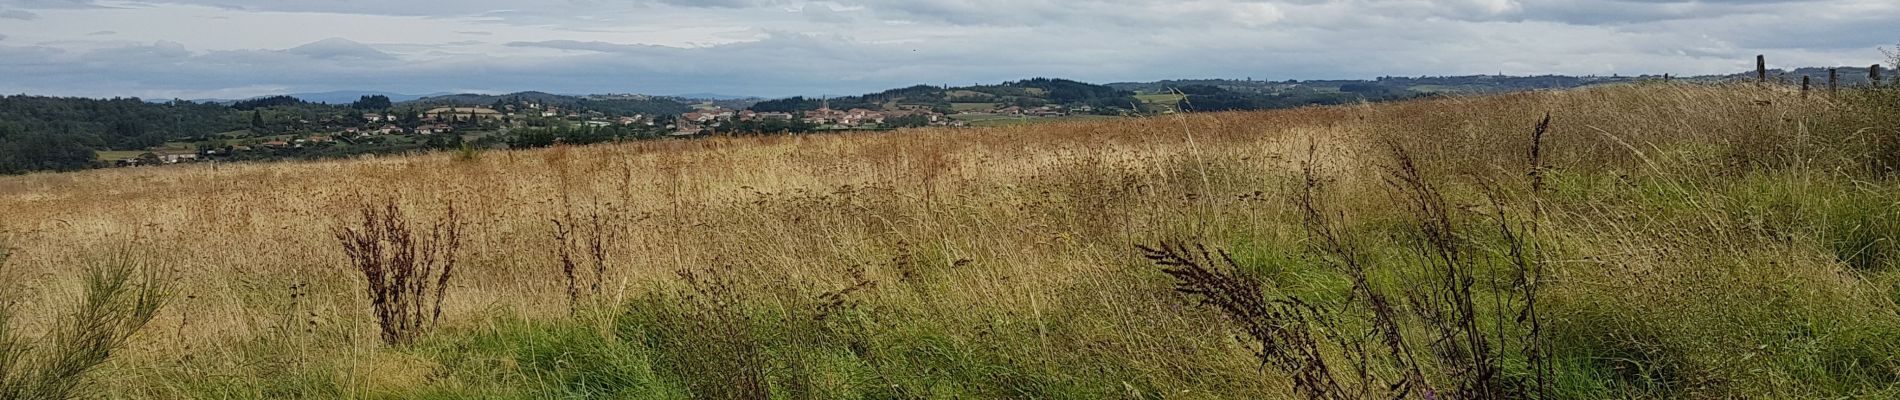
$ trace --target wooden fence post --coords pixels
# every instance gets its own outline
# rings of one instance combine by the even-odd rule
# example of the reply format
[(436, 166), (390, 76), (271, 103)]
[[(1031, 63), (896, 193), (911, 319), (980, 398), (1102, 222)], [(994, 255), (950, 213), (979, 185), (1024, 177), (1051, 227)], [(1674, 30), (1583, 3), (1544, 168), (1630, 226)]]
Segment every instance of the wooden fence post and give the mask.
[(1879, 86), (1881, 82), (1881, 72), (1882, 66), (1879, 64), (1870, 65), (1869, 72), (1870, 84), (1873, 86)]
[(1757, 65), (1758, 83), (1766, 83), (1766, 70), (1765, 55), (1757, 55)]
[(1838, 90), (1838, 68), (1829, 68), (1828, 85), (1828, 90), (1830, 95), (1836, 94)]
[(1801, 93), (1803, 97), (1807, 97), (1808, 93), (1810, 89), (1810, 77), (1806, 75), (1801, 76)]

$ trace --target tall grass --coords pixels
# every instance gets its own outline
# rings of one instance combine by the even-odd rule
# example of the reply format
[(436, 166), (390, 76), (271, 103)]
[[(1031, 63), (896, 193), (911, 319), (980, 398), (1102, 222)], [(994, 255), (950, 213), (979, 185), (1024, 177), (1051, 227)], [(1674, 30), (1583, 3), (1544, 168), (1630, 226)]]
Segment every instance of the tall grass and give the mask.
[[(1503, 191), (1492, 182), (1483, 185), (1513, 279), (1500, 281), (1493, 270), (1480, 288), (1477, 271), (1489, 267), (1476, 252), (1483, 242), (1466, 230), (1477, 225), (1456, 210), (1403, 145), (1390, 145), (1393, 164), (1386, 169), (1386, 184), (1410, 217), (1398, 243), (1411, 251), (1409, 262), (1372, 269), (1357, 246), (1366, 241), (1342, 230), (1324, 178), (1310, 159), (1302, 164), (1298, 193), (1290, 203), (1300, 210), (1309, 241), (1332, 268), (1351, 282), (1347, 305), (1315, 306), (1297, 296), (1280, 295), (1265, 303), (1259, 281), (1239, 274), (1240, 266), (1225, 251), (1217, 254), (1229, 268), (1219, 269), (1205, 248), (1165, 244), (1159, 248), (1139, 247), (1144, 255), (1178, 281), (1177, 290), (1221, 311), (1258, 345), (1261, 361), (1291, 375), (1296, 393), (1311, 399), (1434, 398), (1471, 399), (1548, 398), (1551, 375), (1536, 302), (1542, 269), (1520, 224), (1528, 222), (1513, 214)], [(1531, 192), (1542, 190), (1542, 140), (1551, 125), (1548, 115), (1533, 130), (1526, 175)], [(1372, 272), (1405, 275), (1411, 283), (1397, 290), (1407, 304), (1394, 304), (1386, 289), (1372, 283)], [(1527, 368), (1522, 374), (1506, 374), (1512, 363), (1506, 359), (1521, 359)], [(1362, 331), (1349, 325), (1354, 319), (1370, 322)], [(1414, 349), (1427, 349), (1423, 361)]]
[[(863, 398), (1724, 398), (1894, 397), (1900, 373), (1900, 265), (1892, 220), (1900, 188), (1885, 162), (1899, 113), (1886, 90), (1815, 96), (1773, 86), (1645, 83), (1584, 89), (1274, 111), (885, 134), (716, 138), (494, 151), (461, 161), (451, 153), (312, 162), (90, 171), (0, 178), (0, 229), (19, 250), (7, 264), (23, 289), (77, 292), (85, 276), (64, 267), (92, 250), (136, 241), (158, 260), (179, 264), (181, 297), (97, 374), (96, 391), (125, 398), (678, 398), (682, 397)], [(429, 328), (388, 346), (364, 269), (338, 246), (337, 216), (363, 215), (361, 192), (394, 200), (345, 225), (368, 238), (394, 203), (420, 250), (453, 202), (460, 229), (452, 279), (415, 272), (429, 288), (404, 293), (405, 319)], [(65, 309), (22, 294), (11, 325), (49, 331)], [(1216, 295), (1235, 307), (1204, 307), (1175, 288)], [(1144, 253), (1179, 263), (1158, 268)]]

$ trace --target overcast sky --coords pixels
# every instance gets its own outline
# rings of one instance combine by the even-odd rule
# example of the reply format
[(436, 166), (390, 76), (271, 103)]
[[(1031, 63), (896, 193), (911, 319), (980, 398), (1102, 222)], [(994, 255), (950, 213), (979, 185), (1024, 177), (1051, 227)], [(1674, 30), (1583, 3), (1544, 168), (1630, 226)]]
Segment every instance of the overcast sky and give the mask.
[(1367, 78), (1384, 75), (1728, 73), (1751, 69), (1754, 54), (1767, 54), (1772, 66), (1869, 65), (1884, 58), (1877, 47), (1900, 41), (1900, 0), (951, 0), (917, 1), (879, 0), (577, 0), (534, 2), (515, 0), (194, 0), (143, 2), (78, 0), (0, 0), (0, 93), (163, 98), (238, 98), (258, 95), (339, 90), (377, 90), (403, 93), (541, 91), (564, 93), (714, 93), (748, 95), (852, 94), (914, 84), (972, 85), (1047, 75), (1101, 83), (1179, 78), (1242, 78), (1271, 79)]

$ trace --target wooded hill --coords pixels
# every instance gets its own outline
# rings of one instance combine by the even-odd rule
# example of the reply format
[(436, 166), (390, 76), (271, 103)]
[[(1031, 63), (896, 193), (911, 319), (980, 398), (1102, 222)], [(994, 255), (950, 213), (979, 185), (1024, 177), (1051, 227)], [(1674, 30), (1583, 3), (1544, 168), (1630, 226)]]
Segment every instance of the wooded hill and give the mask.
[[(1056, 78), (1036, 78), (997, 84), (954, 87), (920, 85), (861, 95), (826, 98), (794, 97), (761, 101), (754, 99), (707, 100), (645, 95), (564, 95), (532, 91), (498, 95), (460, 94), (427, 97), (405, 102), (391, 102), (387, 96), (366, 96), (352, 104), (319, 104), (291, 96), (271, 96), (229, 102), (149, 101), (137, 98), (98, 99), (20, 95), (0, 97), (0, 173), (80, 169), (98, 166), (96, 151), (140, 151), (174, 143), (341, 129), (362, 124), (362, 113), (373, 112), (412, 116), (429, 108), (444, 106), (475, 106), (525, 109), (530, 103), (542, 110), (605, 116), (670, 116), (691, 111), (697, 103), (762, 112), (802, 112), (827, 107), (840, 110), (859, 108), (874, 110), (925, 109), (951, 115), (961, 105), (1040, 107), (1061, 106), (1074, 113), (1120, 115), (1183, 111), (1253, 110), (1403, 99), (1441, 95), (1572, 88), (1595, 85), (1666, 79), (1662, 76), (1520, 76), (1474, 75), (1470, 76), (1382, 77), (1370, 80), (1269, 81), (1246, 79), (1197, 79), (1093, 84)], [(1818, 88), (1824, 88), (1830, 76), (1828, 67), (1768, 71), (1769, 80), (1794, 84), (1806, 76)], [(1839, 86), (1866, 86), (1869, 67), (1836, 68)], [(1754, 72), (1732, 74), (1669, 78), (1683, 81), (1708, 82), (1757, 79)]]
[(1035, 78), (993, 85), (983, 85), (960, 87), (946, 87), (921, 85), (856, 96), (827, 98), (794, 97), (760, 102), (750, 107), (753, 112), (796, 112), (816, 110), (822, 107), (841, 110), (859, 108), (875, 110), (891, 110), (909, 108), (930, 109), (946, 113), (950, 112), (953, 103), (990, 103), (1010, 106), (1035, 107), (1050, 105), (1091, 108), (1100, 112), (1113, 114), (1119, 111), (1137, 111), (1141, 102), (1134, 97), (1134, 92), (1106, 86), (1054, 78)]
[(693, 110), (688, 100), (673, 97), (638, 95), (588, 95), (580, 96), (555, 94), (535, 91), (527, 91), (500, 95), (462, 94), (426, 97), (397, 104), (409, 108), (423, 108), (454, 105), (485, 106), (500, 108), (511, 105), (521, 107), (530, 103), (542, 106), (582, 112), (596, 112), (608, 115), (622, 116), (629, 115), (676, 115)]

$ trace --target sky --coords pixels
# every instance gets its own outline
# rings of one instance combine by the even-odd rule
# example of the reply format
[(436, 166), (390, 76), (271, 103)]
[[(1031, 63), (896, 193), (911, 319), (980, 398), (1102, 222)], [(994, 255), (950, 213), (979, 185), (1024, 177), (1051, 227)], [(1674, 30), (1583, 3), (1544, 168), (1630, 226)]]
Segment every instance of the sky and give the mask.
[(0, 93), (160, 99), (241, 98), (263, 95), (348, 90), (406, 93), (546, 91), (560, 93), (722, 94), (768, 96), (854, 94), (910, 85), (964, 85), (1053, 76), (1099, 83), (1186, 78), (1312, 79), (1475, 74), (1719, 74), (1752, 70), (1754, 54), (1767, 54), (1771, 67), (1867, 65), (1886, 59), (1878, 48), (1900, 40), (1900, 0), (832, 0), (558, 0), (178, 0), (172, 1), (0, 0)]

